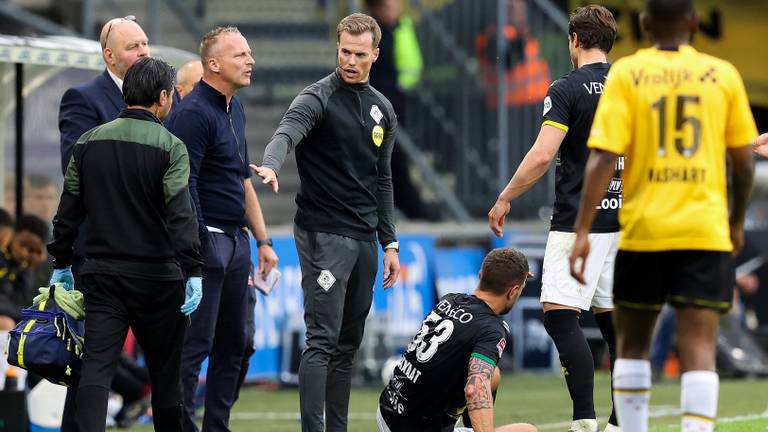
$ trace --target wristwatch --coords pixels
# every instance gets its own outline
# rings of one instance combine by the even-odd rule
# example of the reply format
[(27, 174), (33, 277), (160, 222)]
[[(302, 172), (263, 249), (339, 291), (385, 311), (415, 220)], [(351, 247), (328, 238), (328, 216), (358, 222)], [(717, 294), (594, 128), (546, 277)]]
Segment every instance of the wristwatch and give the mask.
[(267, 239), (257, 240), (257, 247), (265, 246), (269, 246), (271, 247), (273, 246), (273, 242), (272, 238), (265, 238)]
[(385, 251), (390, 249), (394, 249), (395, 251), (399, 253), (399, 241), (394, 241), (389, 243), (384, 247), (384, 249)]

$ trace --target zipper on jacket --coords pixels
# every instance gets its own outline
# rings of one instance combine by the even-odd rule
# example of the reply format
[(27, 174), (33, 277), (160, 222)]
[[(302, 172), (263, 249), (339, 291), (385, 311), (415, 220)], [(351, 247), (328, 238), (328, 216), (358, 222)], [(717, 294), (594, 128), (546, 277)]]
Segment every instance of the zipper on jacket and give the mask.
[(359, 104), (360, 116), (361, 125), (365, 126), (365, 120), (363, 110), (363, 106), (362, 99), (360, 95), (360, 91), (355, 90), (355, 93), (358, 99)]
[(227, 113), (232, 133), (236, 142), (236, 150), (240, 160), (242, 164), (246, 164), (245, 163), (243, 156), (241, 152), (239, 140), (235, 131), (233, 123), (233, 120), (229, 111), (228, 113)]

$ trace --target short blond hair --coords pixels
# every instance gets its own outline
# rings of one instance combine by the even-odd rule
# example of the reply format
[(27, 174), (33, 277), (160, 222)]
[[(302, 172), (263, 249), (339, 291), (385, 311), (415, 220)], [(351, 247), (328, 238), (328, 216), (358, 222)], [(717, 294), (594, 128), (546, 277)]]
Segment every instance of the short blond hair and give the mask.
[(354, 13), (342, 19), (337, 26), (337, 42), (340, 42), (340, 37), (343, 32), (346, 32), (352, 35), (359, 35), (370, 31), (372, 35), (372, 44), (374, 49), (378, 47), (381, 39), (381, 30), (375, 19), (368, 15), (361, 13)]
[(207, 61), (216, 45), (220, 37), (224, 34), (241, 34), (238, 28), (233, 26), (219, 26), (210, 31), (202, 37), (199, 48), (200, 57), (203, 65), (207, 70)]

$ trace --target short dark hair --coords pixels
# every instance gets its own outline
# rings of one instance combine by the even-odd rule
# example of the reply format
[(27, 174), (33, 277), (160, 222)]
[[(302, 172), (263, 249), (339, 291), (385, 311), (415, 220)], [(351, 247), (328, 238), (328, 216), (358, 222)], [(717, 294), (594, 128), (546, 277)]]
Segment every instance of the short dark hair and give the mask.
[(176, 73), (174, 68), (165, 62), (157, 58), (147, 57), (142, 57), (131, 66), (126, 72), (123, 84), (123, 96), (124, 100), (128, 106), (135, 106), (150, 107), (159, 100), (160, 94), (163, 89), (170, 92), (174, 89)]
[(38, 217), (30, 214), (25, 214), (17, 221), (16, 225), (15, 232), (27, 231), (39, 237), (43, 243), (47, 243), (49, 239), (49, 235), (50, 231), (47, 223)]
[(523, 253), (511, 248), (497, 248), (488, 253), (483, 262), (481, 268), (480, 279), (478, 288), (483, 291), (490, 292), (499, 295), (503, 294), (513, 285), (521, 284), (527, 279), (529, 268), (527, 259)]
[(0, 208), (0, 227), (14, 227), (14, 222), (13, 218), (9, 212), (2, 208)]
[(606, 53), (610, 52), (616, 38), (617, 32), (617, 24), (611, 12), (606, 8), (602, 6), (593, 4), (576, 8), (570, 15), (568, 30), (569, 37), (574, 33), (577, 35), (582, 47), (586, 49), (597, 48)]
[(646, 11), (654, 20), (669, 21), (674, 21), (685, 17), (694, 12), (693, 0), (646, 0), (645, 5)]

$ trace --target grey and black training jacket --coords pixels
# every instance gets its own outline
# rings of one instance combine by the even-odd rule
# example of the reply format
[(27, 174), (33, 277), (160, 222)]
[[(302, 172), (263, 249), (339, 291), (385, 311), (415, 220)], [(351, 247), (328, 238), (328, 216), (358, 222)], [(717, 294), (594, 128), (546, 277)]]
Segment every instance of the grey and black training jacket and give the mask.
[(65, 175), (63, 192), (57, 214), (53, 221), (54, 239), (47, 248), (54, 258), (54, 268), (63, 268), (71, 264), (72, 248), (79, 226), (84, 219), (88, 219), (90, 227), (85, 247), (86, 259), (79, 274), (102, 273), (147, 279), (177, 280), (185, 276), (201, 276), (202, 264), (196, 217), (192, 208), (188, 185), (189, 171), (189, 159), (183, 142), (169, 132), (155, 116), (143, 109), (125, 109), (116, 120), (97, 127), (83, 134), (76, 144)]
[(301, 187), (296, 197), (297, 209), (295, 224), (306, 231), (333, 233), (364, 241), (376, 241), (377, 234), (382, 247), (396, 240), (393, 218), (393, 194), (390, 162), (397, 129), (397, 119), (389, 101), (366, 82), (352, 85), (343, 81), (337, 71), (306, 88), (296, 97), (283, 117), (276, 132), (265, 150), (263, 165), (278, 172), (288, 152), (295, 148)]

